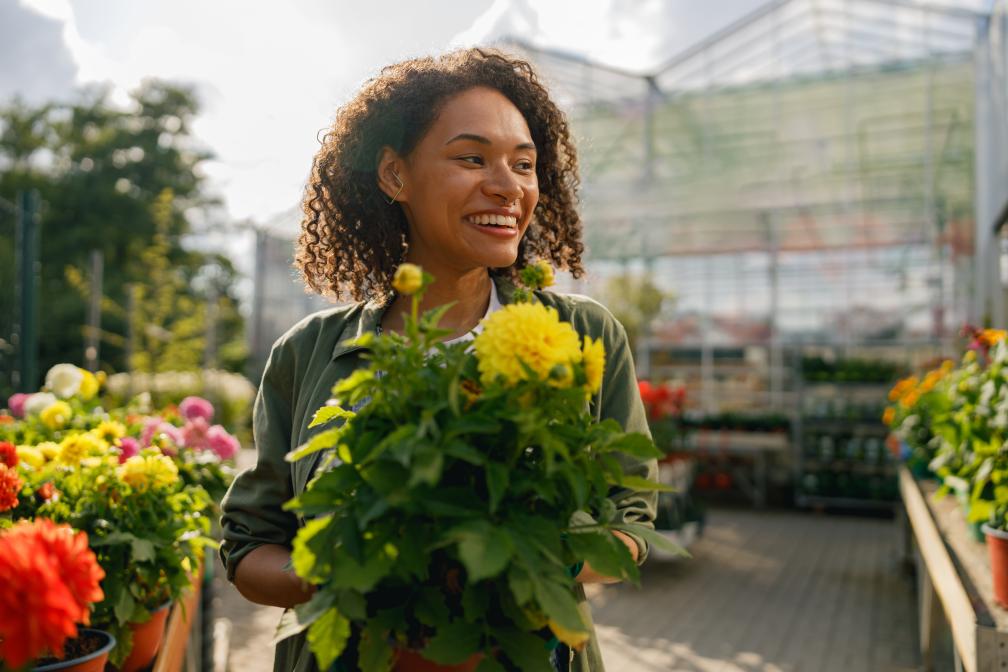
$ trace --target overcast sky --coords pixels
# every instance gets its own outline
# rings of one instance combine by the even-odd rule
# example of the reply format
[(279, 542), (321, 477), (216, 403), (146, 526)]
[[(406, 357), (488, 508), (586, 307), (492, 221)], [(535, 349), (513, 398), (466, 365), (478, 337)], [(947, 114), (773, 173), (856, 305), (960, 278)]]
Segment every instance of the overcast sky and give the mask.
[(380, 2), (301, 0), (282, 2), (179, 0), (141, 3), (131, 0), (0, 0), (0, 100), (18, 94), (32, 101), (70, 98), (76, 86), (110, 81), (120, 100), (146, 76), (195, 83), (204, 109), (193, 130), (218, 159), (204, 166), (215, 190), (223, 196), (230, 218), (264, 221), (297, 205), (317, 142), (317, 131), (327, 126), (336, 107), (381, 66), (403, 58), (488, 41), (508, 34), (631, 69), (646, 70), (760, 4), (762, 0), (723, 0), (701, 3), (690, 0), (387, 0)]

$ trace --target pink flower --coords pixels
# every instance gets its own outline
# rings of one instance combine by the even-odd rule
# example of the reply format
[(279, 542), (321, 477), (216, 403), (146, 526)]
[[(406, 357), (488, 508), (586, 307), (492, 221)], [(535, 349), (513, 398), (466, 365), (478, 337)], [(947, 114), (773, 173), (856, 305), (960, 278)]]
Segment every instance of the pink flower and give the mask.
[(182, 434), (178, 428), (158, 417), (152, 417), (147, 420), (142, 433), (140, 442), (143, 447), (153, 446), (159, 448), (165, 455), (176, 455), (178, 446), (183, 444)]
[(232, 459), (241, 447), (237, 439), (226, 431), (221, 425), (214, 425), (207, 430), (206, 439), (210, 449), (222, 460)]
[(187, 447), (198, 449), (209, 449), (207, 434), (210, 427), (206, 419), (198, 416), (190, 420), (182, 429), (182, 436), (184, 443)]
[(24, 416), (25, 408), (25, 403), (30, 395), (23, 393), (15, 393), (8, 399), (8, 407), (10, 414), (16, 418), (21, 418)]
[(134, 437), (124, 437), (120, 439), (119, 445), (120, 451), (119, 460), (120, 464), (124, 463), (128, 458), (137, 455), (140, 449), (139, 443)]
[(196, 396), (188, 396), (180, 403), (178, 409), (182, 416), (188, 420), (193, 420), (197, 418), (201, 418), (208, 422), (212, 420), (214, 415), (214, 409), (212, 404), (206, 399)]

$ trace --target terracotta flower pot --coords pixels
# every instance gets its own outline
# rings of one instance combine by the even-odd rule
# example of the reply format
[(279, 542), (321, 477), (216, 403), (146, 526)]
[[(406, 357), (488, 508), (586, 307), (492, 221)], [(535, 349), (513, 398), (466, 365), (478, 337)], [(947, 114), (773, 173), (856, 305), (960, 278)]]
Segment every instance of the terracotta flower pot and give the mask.
[(160, 647), (165, 627), (166, 620), (172, 603), (169, 601), (152, 613), (150, 618), (147, 622), (130, 624), (133, 636), (133, 647), (126, 659), (119, 668), (120, 672), (136, 672), (148, 666), (154, 659)]
[(1008, 532), (996, 529), (984, 524), (982, 529), (986, 536), (987, 545), (989, 552), (994, 589), (994, 597), (1001, 606), (1008, 608)]
[(70, 657), (70, 647), (66, 648), (69, 656), (65, 659), (51, 662), (33, 667), (31, 672), (103, 672), (110, 652), (117, 642), (110, 633), (96, 629), (80, 628), (76, 640), (80, 642), (87, 639), (95, 640), (93, 650), (74, 657)]
[(475, 654), (462, 663), (454, 665), (441, 665), (422, 657), (419, 652), (411, 649), (397, 649), (393, 668), (393, 672), (474, 672), (485, 656), (481, 653)]

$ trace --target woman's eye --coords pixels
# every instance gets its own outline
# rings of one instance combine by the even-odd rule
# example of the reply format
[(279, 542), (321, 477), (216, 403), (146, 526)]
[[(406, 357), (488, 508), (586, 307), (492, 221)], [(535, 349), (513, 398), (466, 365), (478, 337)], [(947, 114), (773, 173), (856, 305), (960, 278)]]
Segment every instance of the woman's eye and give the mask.
[(478, 156), (463, 156), (457, 158), (462, 161), (471, 163), (475, 165), (482, 165), (483, 161), (482, 157)]
[(522, 160), (517, 165), (518, 170), (525, 170), (529, 171), (534, 169), (532, 162), (527, 160)]

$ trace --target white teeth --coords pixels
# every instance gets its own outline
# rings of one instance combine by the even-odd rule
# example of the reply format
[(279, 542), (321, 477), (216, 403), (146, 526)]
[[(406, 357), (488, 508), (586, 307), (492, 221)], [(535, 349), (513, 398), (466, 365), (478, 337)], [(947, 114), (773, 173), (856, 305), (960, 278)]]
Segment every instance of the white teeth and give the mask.
[(516, 217), (499, 215), (490, 215), (482, 214), (470, 216), (469, 219), (474, 224), (486, 226), (488, 225), (500, 227), (515, 228), (517, 221)]

